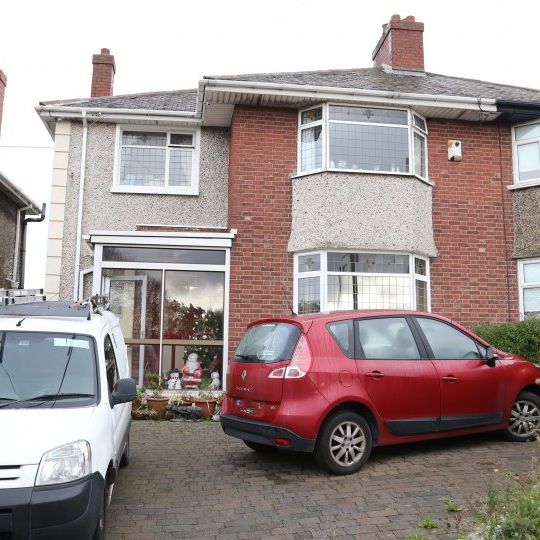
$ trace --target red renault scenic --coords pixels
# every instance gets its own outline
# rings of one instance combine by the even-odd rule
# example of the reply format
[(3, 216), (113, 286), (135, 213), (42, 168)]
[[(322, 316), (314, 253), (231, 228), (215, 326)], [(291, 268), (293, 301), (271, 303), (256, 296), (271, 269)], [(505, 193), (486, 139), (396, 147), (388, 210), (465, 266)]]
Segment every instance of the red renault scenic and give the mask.
[(242, 439), (252, 450), (263, 451), (276, 447), (298, 451), (313, 452), (318, 463), (333, 474), (348, 474), (359, 470), (368, 458), (373, 446), (394, 444), (501, 429), (509, 440), (523, 442), (533, 440), (540, 429), (540, 367), (494, 348), (462, 326), (442, 316), (414, 311), (355, 311), (260, 320), (250, 324), (229, 366), (227, 394), (223, 404), (221, 423), (226, 434)]

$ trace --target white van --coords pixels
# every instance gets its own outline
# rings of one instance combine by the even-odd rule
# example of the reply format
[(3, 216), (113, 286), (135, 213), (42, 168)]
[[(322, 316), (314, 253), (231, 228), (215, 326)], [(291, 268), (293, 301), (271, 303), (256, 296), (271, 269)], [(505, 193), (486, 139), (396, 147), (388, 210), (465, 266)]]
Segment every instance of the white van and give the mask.
[(104, 539), (105, 514), (119, 467), (127, 465), (129, 458), (130, 403), (135, 397), (136, 385), (129, 375), (125, 342), (116, 317), (110, 312), (88, 304), (44, 301), (0, 307), (0, 539)]

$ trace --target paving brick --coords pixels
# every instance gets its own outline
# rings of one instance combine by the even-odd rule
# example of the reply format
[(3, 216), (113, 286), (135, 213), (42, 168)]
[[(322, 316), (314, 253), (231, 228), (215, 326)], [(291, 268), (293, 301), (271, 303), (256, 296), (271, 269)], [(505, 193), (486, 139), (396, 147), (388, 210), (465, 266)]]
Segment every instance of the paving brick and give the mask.
[[(375, 449), (370, 460), (359, 473), (345, 477), (330, 476), (318, 469), (310, 455), (280, 453), (262, 456), (250, 450), (240, 441), (225, 436), (217, 423), (186, 424), (162, 422), (135, 422), (132, 427), (131, 464), (119, 474), (107, 520), (108, 540), (229, 539), (288, 539), (351, 538), (363, 540), (402, 539), (411, 534), (422, 534), (429, 538), (440, 540), (457, 536), (447, 527), (457, 519), (445, 511), (440, 497), (449, 496), (466, 507), (474, 497), (485, 494), (489, 486), (500, 484), (509, 471), (522, 476), (528, 471), (534, 456), (540, 458), (539, 445), (506, 443), (491, 434)], [(437, 520), (442, 526), (434, 531), (425, 531), (416, 525), (427, 516)], [(468, 517), (467, 510), (458, 519)]]

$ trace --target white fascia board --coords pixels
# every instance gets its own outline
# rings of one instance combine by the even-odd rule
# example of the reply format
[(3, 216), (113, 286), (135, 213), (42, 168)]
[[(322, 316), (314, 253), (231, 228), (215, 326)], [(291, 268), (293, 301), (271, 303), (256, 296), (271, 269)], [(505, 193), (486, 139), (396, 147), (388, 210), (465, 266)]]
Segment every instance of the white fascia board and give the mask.
[(92, 230), (88, 233), (92, 236), (100, 235), (98, 236), (125, 237), (158, 237), (197, 238), (226, 238), (231, 239), (235, 237), (235, 231), (227, 232), (210, 232), (188, 231), (122, 231), (100, 230)]
[(90, 235), (90, 243), (94, 244), (117, 245), (127, 245), (140, 246), (142, 245), (152, 247), (158, 246), (177, 247), (200, 247), (223, 248), (230, 248), (232, 245), (232, 238), (221, 238), (165, 237), (161, 236), (151, 237), (106, 236), (94, 235)]
[(204, 81), (206, 90), (218, 92), (241, 92), (246, 94), (271, 95), (285, 95), (293, 97), (314, 98), (326, 101), (338, 98), (350, 101), (366, 101), (407, 105), (416, 105), (444, 107), (451, 108), (481, 110), (485, 112), (497, 112), (496, 100), (491, 98), (452, 96), (410, 93), (334, 87), (252, 82), (209, 79)]

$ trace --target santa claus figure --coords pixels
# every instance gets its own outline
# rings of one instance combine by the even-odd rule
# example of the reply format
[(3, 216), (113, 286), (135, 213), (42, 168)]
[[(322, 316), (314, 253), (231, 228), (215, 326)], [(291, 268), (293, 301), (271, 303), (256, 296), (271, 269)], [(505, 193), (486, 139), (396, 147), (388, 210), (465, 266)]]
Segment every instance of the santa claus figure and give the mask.
[(183, 387), (186, 389), (199, 389), (201, 383), (202, 373), (202, 367), (197, 352), (189, 354), (186, 362), (182, 370), (183, 382)]
[(180, 373), (178, 369), (174, 368), (169, 372), (169, 378), (167, 382), (167, 388), (170, 390), (180, 390), (181, 388), (181, 382)]

